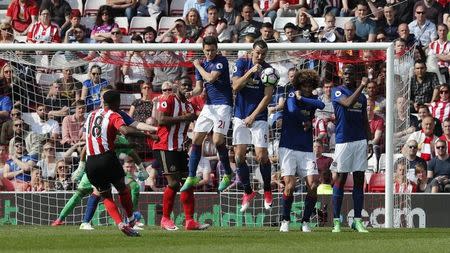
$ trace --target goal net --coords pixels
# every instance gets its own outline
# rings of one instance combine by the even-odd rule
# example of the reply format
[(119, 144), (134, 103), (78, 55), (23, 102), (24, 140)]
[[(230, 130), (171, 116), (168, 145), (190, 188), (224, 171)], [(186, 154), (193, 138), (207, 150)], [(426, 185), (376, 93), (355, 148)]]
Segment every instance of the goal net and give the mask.
[[(2, 139), (7, 146), (11, 155), (15, 154), (15, 137), (22, 137), (27, 152), (34, 164), (26, 183), (14, 182), (17, 211), (17, 223), (46, 225), (56, 218), (77, 187), (70, 179), (70, 175), (77, 168), (82, 138), (75, 130), (81, 123), (74, 118), (77, 113), (77, 100), (85, 100), (87, 111), (99, 106), (99, 90), (109, 84), (121, 92), (121, 108), (127, 112), (133, 107), (132, 115), (136, 120), (150, 123), (152, 99), (160, 94), (165, 81), (173, 81), (184, 75), (193, 80), (193, 59), (202, 58), (201, 45), (187, 44), (182, 48), (174, 44), (153, 45), (149, 44), (99, 44), (19, 45), (2, 45), (0, 58), (3, 63), (0, 74), (3, 79), (4, 94), (10, 97), (18, 116), (12, 115), (10, 133)], [(324, 84), (339, 85), (342, 66), (346, 64), (356, 64), (358, 82), (364, 77), (375, 84), (378, 94), (396, 101), (398, 97), (408, 97), (409, 72), (395, 70), (395, 78), (391, 79), (386, 53), (389, 44), (329, 44), (270, 44), (266, 61), (279, 71), (281, 78), (274, 92), (274, 99), (269, 106), (275, 106), (281, 98), (286, 96), (286, 86), (289, 81), (287, 72), (291, 69), (314, 69), (320, 74), (321, 87), (315, 91), (320, 96), (326, 96)], [(226, 226), (278, 226), (281, 209), (281, 193), (283, 189), (277, 157), (281, 123), (279, 110), (270, 111), (269, 153), (272, 163), (272, 188), (275, 196), (272, 210), (264, 210), (262, 194), (257, 195), (254, 202), (245, 213), (239, 213), (243, 190), (238, 178), (234, 178), (234, 184), (218, 196), (217, 203), (212, 203), (208, 194), (216, 191), (223, 172), (214, 154), (206, 159), (205, 174), (202, 170), (199, 175), (206, 178), (205, 184), (197, 188), (197, 208), (206, 209), (215, 204), (219, 206), (219, 220), (214, 223)], [(334, 148), (332, 121), (325, 110), (314, 124), (314, 136), (324, 142), (325, 154), (332, 157)], [(387, 183), (392, 184), (392, 164), (386, 164), (384, 157), (390, 162), (396, 150), (388, 150), (389, 139), (381, 155), (370, 158), (366, 178), (368, 184), (373, 173), (386, 173)], [(231, 70), (239, 57), (250, 57), (251, 44), (224, 44), (219, 46), (222, 54), (228, 58)], [(262, 177), (255, 159), (253, 147), (248, 146), (247, 161), (251, 170), (252, 189), (262, 193)], [(294, 224), (300, 220), (303, 208), (303, 197), (306, 192), (305, 184), (299, 178), (292, 215)], [(332, 211), (328, 196), (320, 196), (313, 221), (318, 225), (326, 223), (325, 214)], [(153, 157), (145, 141), (141, 139), (130, 139), (140, 157), (150, 165)], [(153, 182), (141, 182), (142, 189), (157, 191), (166, 185), (160, 172), (155, 174)], [(67, 223), (77, 224), (82, 220), (85, 199), (66, 219)], [(410, 208), (410, 199), (405, 195), (397, 195), (394, 208)], [(101, 206), (94, 217), (94, 224), (109, 224), (109, 220)], [(153, 192), (140, 206), (154, 205), (154, 211), (160, 208), (159, 198)], [(365, 205), (384, 207), (384, 200), (379, 197), (368, 197)], [(153, 92), (143, 95), (141, 82), (152, 85)], [(385, 92), (390, 79), (396, 88), (394, 95)], [(226, 139), (232, 158), (231, 129)], [(385, 105), (393, 106), (386, 102), (378, 108), (380, 113), (387, 112)], [(351, 199), (344, 201), (344, 208), (350, 210), (352, 206)], [(413, 55), (407, 53), (402, 61), (411, 63)], [(12, 126), (23, 121), (23, 129), (17, 130)], [(70, 122), (63, 123), (68, 115), (73, 116)], [(395, 130), (402, 127), (396, 120)], [(401, 140), (394, 140), (396, 146), (401, 145)], [(141, 105), (149, 102), (148, 107)]]

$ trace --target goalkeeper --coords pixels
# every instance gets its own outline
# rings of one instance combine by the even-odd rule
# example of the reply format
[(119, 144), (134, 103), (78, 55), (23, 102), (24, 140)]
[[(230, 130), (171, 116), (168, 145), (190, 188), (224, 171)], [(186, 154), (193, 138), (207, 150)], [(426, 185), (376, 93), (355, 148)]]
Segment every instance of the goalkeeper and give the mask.
[[(87, 176), (84, 172), (85, 166), (86, 148), (84, 147), (80, 155), (81, 160), (77, 169), (72, 175), (72, 181), (79, 181), (77, 189), (74, 195), (68, 201), (58, 217), (51, 225), (54, 226), (58, 226), (64, 224), (63, 220), (71, 213), (77, 204), (81, 202), (82, 198), (90, 194), (92, 194), (88, 200), (86, 212), (84, 221), (88, 223), (83, 222), (80, 227), (80, 229), (90, 230), (93, 229), (90, 225), (89, 221), (91, 220), (100, 199), (100, 194), (96, 192), (87, 178)], [(136, 122), (123, 111), (119, 111), (126, 124), (139, 130), (143, 131), (154, 132), (157, 128), (141, 122)], [(143, 181), (148, 178), (148, 174), (145, 170), (137, 155), (132, 158), (136, 161), (139, 172), (138, 178)], [(132, 195), (133, 205), (135, 202), (135, 198), (132, 191)], [(123, 149), (118, 148), (116, 151), (120, 154)]]

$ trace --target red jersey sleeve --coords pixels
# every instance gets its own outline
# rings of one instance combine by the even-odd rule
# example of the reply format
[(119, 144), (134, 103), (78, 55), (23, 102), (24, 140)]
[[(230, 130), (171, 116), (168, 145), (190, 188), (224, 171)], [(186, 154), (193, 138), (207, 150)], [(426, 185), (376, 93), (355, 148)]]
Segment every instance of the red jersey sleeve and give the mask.
[(163, 113), (167, 115), (169, 115), (173, 113), (174, 105), (174, 95), (170, 95), (168, 96), (161, 96), (159, 99), (157, 107), (158, 112)]
[(109, 124), (113, 126), (114, 126), (114, 128), (118, 130), (120, 127), (126, 125), (122, 117), (117, 113), (112, 113), (109, 120), (110, 120)]
[(39, 9), (36, 3), (32, 3), (29, 7), (28, 5), (30, 15), (33, 16), (38, 16), (39, 14)]

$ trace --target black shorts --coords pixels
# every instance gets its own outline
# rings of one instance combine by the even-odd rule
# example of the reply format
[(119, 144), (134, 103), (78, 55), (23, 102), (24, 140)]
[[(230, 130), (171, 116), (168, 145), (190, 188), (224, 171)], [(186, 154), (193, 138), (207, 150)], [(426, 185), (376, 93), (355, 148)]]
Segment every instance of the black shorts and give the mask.
[(86, 170), (87, 176), (91, 184), (97, 188), (101, 192), (109, 189), (111, 184), (116, 184), (125, 177), (125, 173), (120, 162), (116, 156), (114, 152), (109, 151), (103, 154), (90, 156), (87, 157), (86, 166)]
[(182, 151), (174, 151), (158, 150), (154, 150), (154, 155), (158, 161), (165, 175), (169, 175), (178, 173), (182, 176), (183, 176), (187, 175), (188, 169), (188, 156), (186, 152)]

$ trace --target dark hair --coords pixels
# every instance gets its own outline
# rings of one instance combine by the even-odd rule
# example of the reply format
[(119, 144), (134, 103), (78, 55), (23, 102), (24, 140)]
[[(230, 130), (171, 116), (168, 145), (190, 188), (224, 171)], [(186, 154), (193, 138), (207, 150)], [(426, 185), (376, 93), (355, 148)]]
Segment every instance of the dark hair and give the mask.
[(318, 73), (314, 70), (308, 69), (303, 69), (296, 72), (293, 82), (293, 87), (296, 89), (300, 89), (301, 86), (305, 84), (311, 84), (314, 89), (318, 87), (319, 83), (319, 77)]
[(422, 64), (425, 65), (426, 68), (426, 62), (424, 60), (420, 59), (419, 59), (415, 61), (414, 65), (418, 64)]
[(261, 27), (262, 28), (269, 28), (273, 29), (273, 27), (272, 23), (268, 22), (266, 22), (262, 24)]
[(180, 22), (182, 22), (186, 27), (186, 23), (185, 20), (181, 19), (179, 19), (175, 20), (175, 23)]
[(89, 70), (90, 73), (94, 68), (100, 69), (98, 70), (102, 71), (101, 67), (99, 65), (95, 64), (91, 66)]
[(103, 100), (105, 105), (112, 106), (120, 105), (120, 92), (119, 92), (115, 90), (107, 90), (103, 95)]
[(143, 39), (140, 35), (136, 34), (132, 35), (132, 36), (130, 40), (132, 41), (136, 41), (142, 43), (143, 43)]
[(215, 45), (217, 48), (218, 40), (216, 37), (211, 36), (207, 36), (203, 38), (203, 41), (202, 45), (203, 47), (207, 45)]
[(253, 10), (254, 10), (253, 5), (254, 4), (250, 3), (247, 2), (243, 4), (241, 9), (241, 13), (245, 7), (249, 7)]
[(289, 28), (296, 30), (297, 28), (298, 27), (294, 24), (290, 22), (289, 22), (287, 23), (286, 23), (283, 29), (284, 30), (288, 29)]
[(78, 100), (76, 101), (75, 102), (75, 107), (81, 107), (79, 106), (85, 107), (85, 105), (86, 105), (84, 100)]
[(18, 136), (14, 137), (14, 143), (22, 143), (20, 144), (24, 145), (24, 139), (21, 137)]
[(257, 40), (259, 41), (254, 42), (252, 47), (254, 50), (257, 46), (258, 47), (262, 49), (267, 49), (268, 47), (267, 43), (261, 40)]
[(144, 35), (147, 33), (153, 33), (155, 40), (157, 36), (157, 31), (152, 27), (150, 26), (148, 26), (144, 29), (143, 34)]
[(438, 28), (440, 26), (444, 27), (448, 32), (449, 29), (447, 25), (443, 23), (439, 23), (436, 27)]
[(96, 26), (100, 26), (103, 24), (102, 15), (104, 13), (109, 13), (109, 18), (108, 16), (107, 24), (110, 25), (114, 24), (114, 18), (112, 15), (112, 10), (113, 10), (111, 6), (107, 5), (101, 5), (98, 10), (96, 19), (95, 24)]
[(214, 5), (212, 5), (207, 8), (207, 12), (211, 11), (209, 10), (214, 10), (218, 11), (218, 8)]

